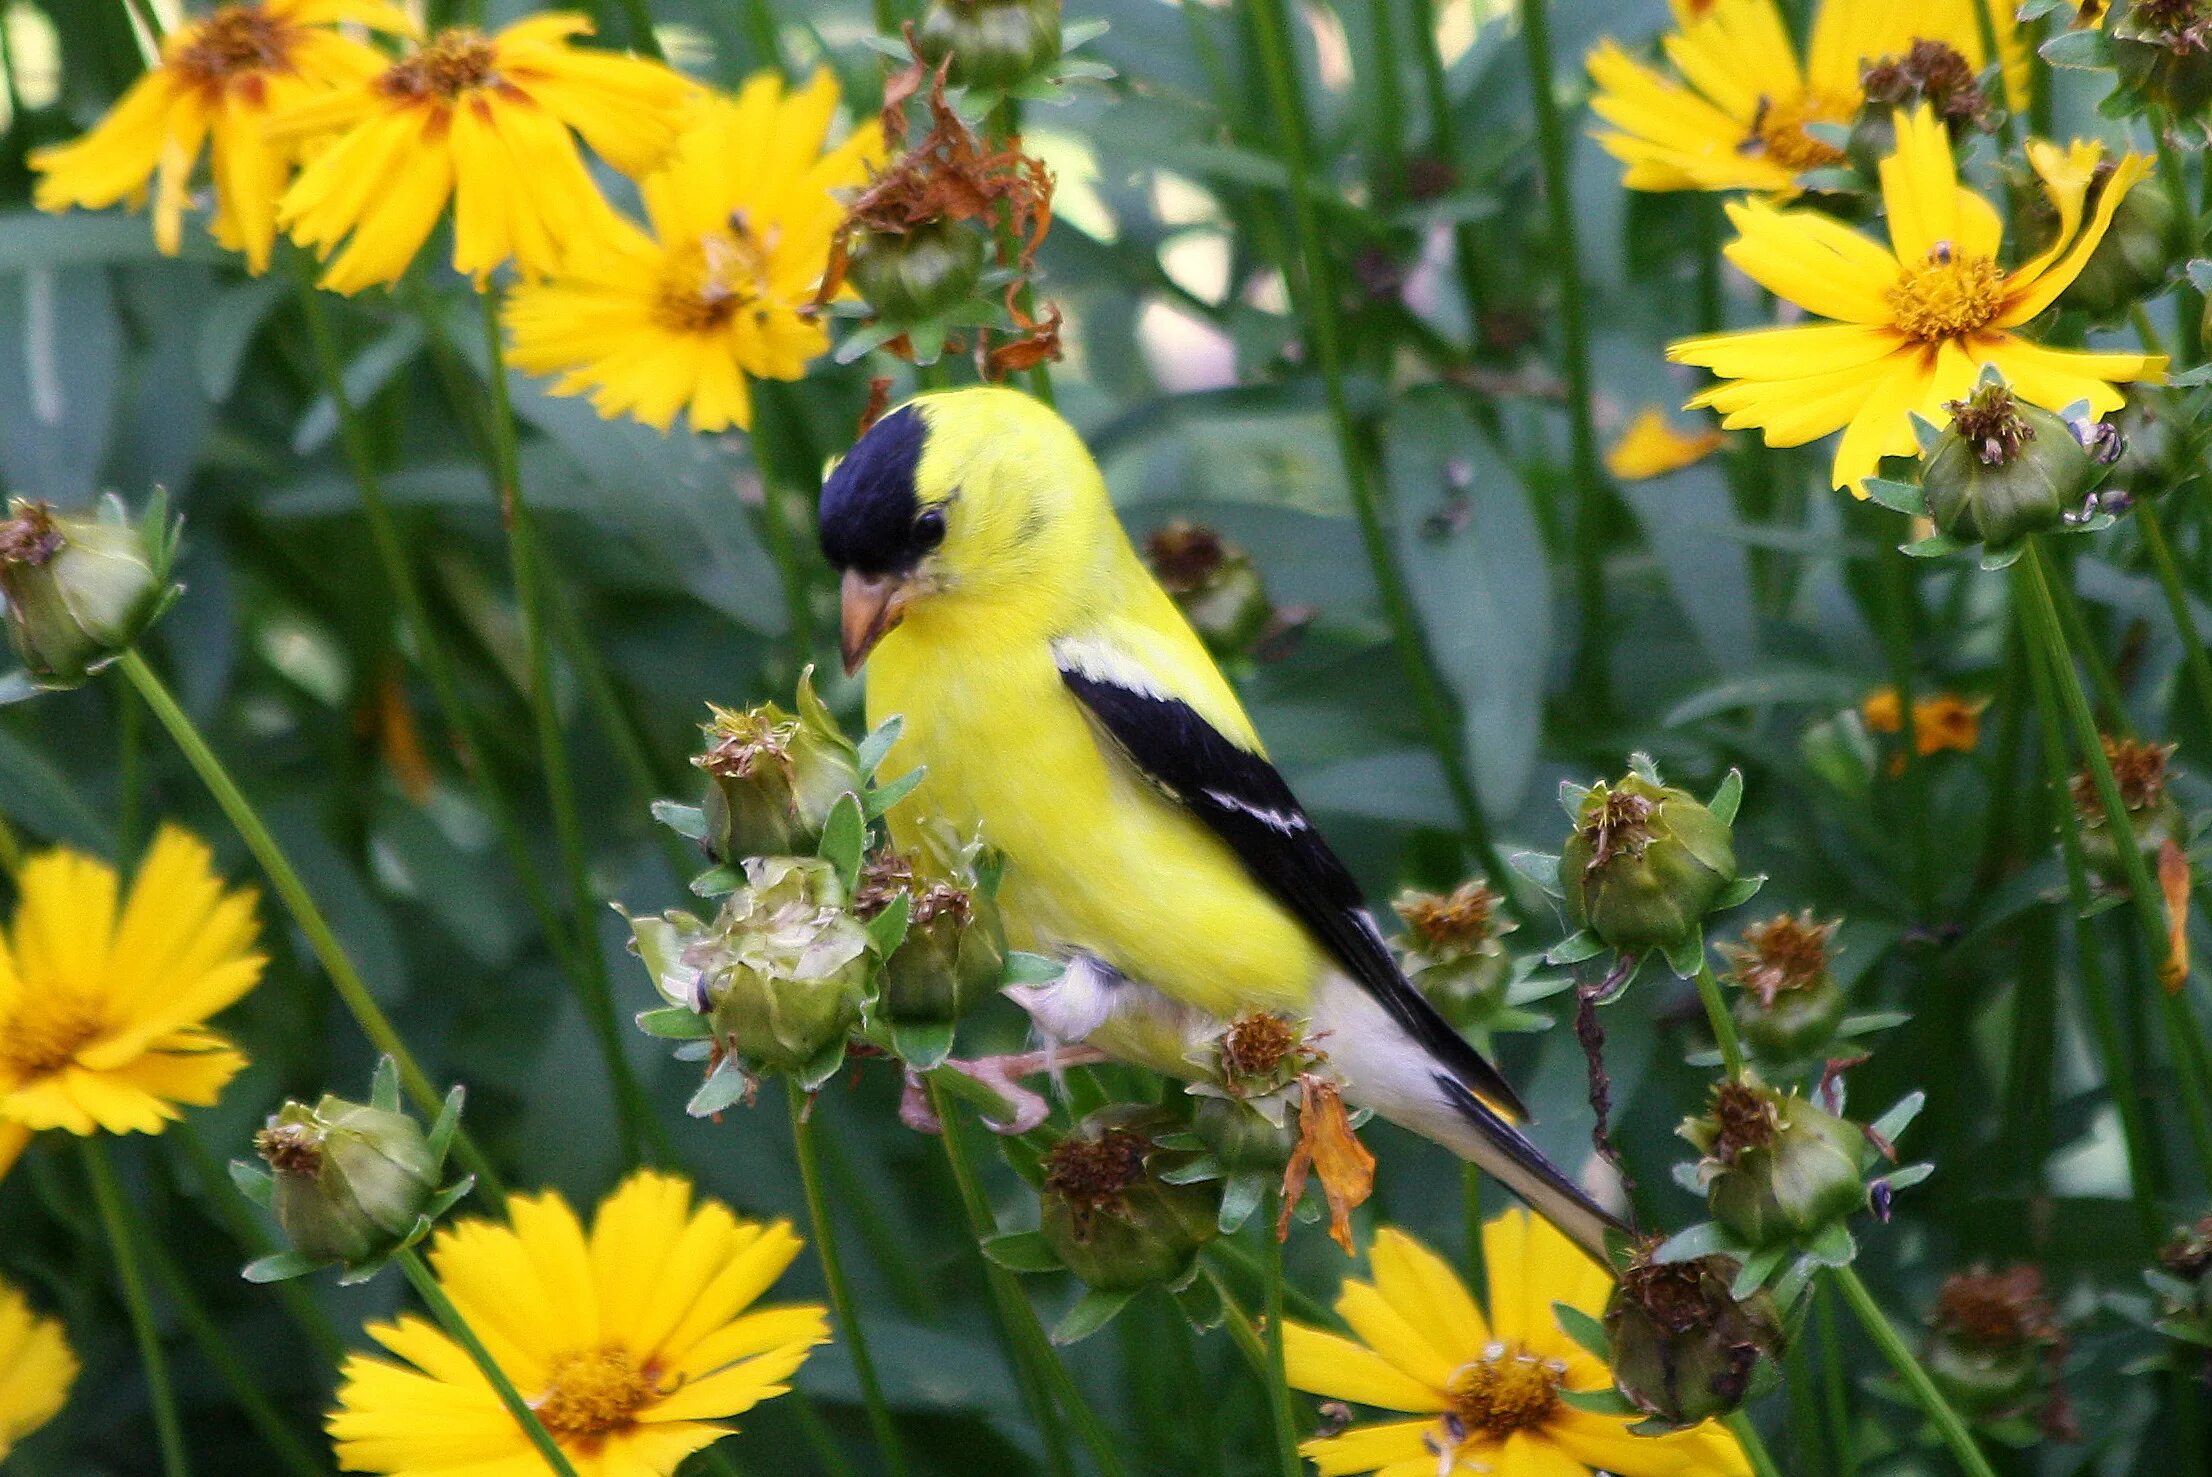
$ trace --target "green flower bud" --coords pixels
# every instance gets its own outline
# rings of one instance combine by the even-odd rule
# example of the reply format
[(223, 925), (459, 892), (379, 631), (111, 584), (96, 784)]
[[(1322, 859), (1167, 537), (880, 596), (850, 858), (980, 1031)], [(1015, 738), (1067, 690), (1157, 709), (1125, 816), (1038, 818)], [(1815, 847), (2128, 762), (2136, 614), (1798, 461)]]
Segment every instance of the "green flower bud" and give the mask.
[[(2059, 309), (2079, 309), (2101, 323), (2116, 318), (2137, 301), (2161, 288), (2170, 266), (2187, 255), (2177, 214), (2166, 190), (2154, 186), (2131, 189), (2118, 206), (2106, 232), (2079, 273), (2057, 300)], [(2109, 160), (2097, 166), (2099, 182), (2109, 178), (2114, 166)]]
[(1763, 1290), (1740, 1302), (1729, 1292), (1740, 1267), (1734, 1259), (1717, 1255), (1663, 1265), (1650, 1260), (1655, 1241), (1641, 1248), (1624, 1269), (1604, 1316), (1617, 1388), (1648, 1415), (1681, 1427), (1730, 1413), (1745, 1403), (1760, 1359), (1778, 1357), (1785, 1346), (1785, 1335), (1771, 1296)]
[(899, 325), (923, 323), (967, 300), (976, 292), (984, 263), (984, 238), (976, 228), (960, 221), (940, 219), (900, 232), (868, 230), (857, 235), (850, 246), (847, 271), (854, 288), (881, 319)]
[(1992, 1419), (2025, 1412), (2044, 1404), (2050, 1391), (2050, 1353), (2063, 1345), (2039, 1269), (2022, 1264), (1999, 1274), (1980, 1267), (1947, 1278), (1939, 1291), (1925, 1363), (1932, 1378), (1954, 1406), (1971, 1419)]
[(706, 827), (703, 845), (715, 860), (731, 864), (748, 857), (812, 853), (835, 802), (862, 787), (857, 751), (813, 692), (810, 672), (799, 679), (797, 716), (769, 703), (743, 712), (713, 707), (714, 720), (703, 726), (708, 748), (692, 760), (710, 779), (702, 809)]
[(949, 79), (958, 86), (991, 90), (1005, 90), (1041, 73), (1060, 57), (1062, 42), (1061, 0), (932, 0), (923, 13), (916, 39), (920, 52), (933, 66), (950, 60)]
[(2108, 736), (2101, 741), (2128, 816), (2126, 843), (2115, 834), (2092, 774), (2085, 768), (2076, 772), (2071, 783), (2071, 795), (2078, 815), (2084, 861), (2099, 877), (2114, 884), (2125, 882), (2124, 846), (2135, 847), (2155, 876), (2157, 854), (2166, 842), (2187, 846), (2187, 821), (2168, 785), (2168, 763), (2177, 746)]
[(1245, 551), (1222, 538), (1216, 530), (1178, 517), (1153, 532), (1146, 540), (1146, 556), (1156, 575), (1210, 651), (1218, 658), (1248, 657), (1274, 623), (1276, 613), (1255, 565)]
[(1002, 918), (994, 896), (979, 882), (971, 858), (944, 881), (918, 875), (913, 860), (895, 852), (871, 856), (864, 869), (854, 906), (862, 918), (873, 918), (902, 893), (908, 900), (908, 925), (905, 937), (885, 961), (880, 980), (880, 1016), (902, 1024), (955, 1023), (998, 990), (1003, 979), (1007, 949)]
[(1295, 1113), (1285, 1113), (1272, 1120), (1253, 1105), (1230, 1097), (1201, 1096), (1192, 1122), (1195, 1133), (1227, 1172), (1262, 1171), (1278, 1177), (1294, 1152), (1298, 1138), (1298, 1124)]
[(1730, 826), (1685, 792), (1632, 772), (1614, 785), (1600, 783), (1583, 798), (1560, 862), (1560, 881), (1571, 919), (1614, 949), (1625, 952), (1667, 948), (1690, 938), (1718, 897), (1737, 875)]
[(1748, 1078), (1716, 1084), (1708, 1117), (1685, 1120), (1678, 1132), (1705, 1155), (1696, 1168), (1714, 1219), (1743, 1240), (1757, 1246), (1811, 1239), (1829, 1224), (1867, 1205), (1867, 1193), (1858, 1168), (1864, 1141), (1860, 1129), (1793, 1094), (1784, 1094)]
[(1742, 988), (1731, 1012), (1744, 1039), (1764, 1062), (1789, 1063), (1816, 1057), (1832, 1041), (1844, 1015), (1846, 1000), (1830, 969), (1833, 936), (1841, 920), (1819, 924), (1808, 910), (1796, 915), (1783, 914), (1745, 929), (1739, 943), (1721, 945), (1721, 952), (1731, 963), (1730, 979)]
[(859, 1022), (871, 975), (869, 932), (851, 913), (833, 866), (809, 857), (750, 858), (744, 863), (748, 885), (730, 895), (712, 927), (685, 941), (680, 962), (696, 974), (688, 1003), (710, 1017), (716, 1040), (755, 1075), (777, 1072), (795, 1073), (841, 1042)]
[(1095, 1112), (1045, 1155), (1041, 1229), (1066, 1267), (1089, 1287), (1111, 1293), (1178, 1281), (1190, 1271), (1200, 1247), (1216, 1234), (1220, 1183), (1169, 1184), (1160, 1175), (1182, 1157), (1158, 1147), (1153, 1136), (1179, 1127), (1171, 1116), (1154, 1109), (1122, 1106)]
[(11, 499), (8, 518), (0, 521), (0, 584), (10, 636), (23, 665), (43, 687), (72, 688), (129, 648), (163, 609), (173, 590), (168, 579), (175, 533), (159, 496), (136, 526), (117, 498), (104, 498), (95, 518), (59, 515), (43, 502)]
[(1929, 514), (1941, 532), (1964, 543), (1981, 543), (1996, 551), (2009, 548), (2030, 534), (2059, 526), (2068, 514), (2082, 507), (2103, 471), (2074, 428), (2058, 415), (2016, 398), (2005, 384), (1990, 379), (1978, 387), (1969, 398), (1946, 404), (1953, 418), (1925, 465), (1923, 483)]
[(2116, 70), (2124, 85), (2165, 108), (2172, 117), (2190, 118), (2212, 105), (2212, 4), (2204, 0), (2132, 0), (2120, 21), (2110, 27)]
[(1457, 1027), (1474, 1024), (1505, 1004), (1513, 966), (1501, 939), (1518, 925), (1498, 913), (1501, 896), (1479, 881), (1468, 881), (1448, 895), (1406, 889), (1392, 905), (1407, 930), (1401, 962), (1408, 979)]
[(292, 1249), (308, 1258), (356, 1265), (394, 1249), (412, 1232), (438, 1190), (439, 1167), (422, 1130), (409, 1116), (325, 1095), (313, 1108), (289, 1101), (255, 1137), (255, 1148), (273, 1170), (273, 1212)]

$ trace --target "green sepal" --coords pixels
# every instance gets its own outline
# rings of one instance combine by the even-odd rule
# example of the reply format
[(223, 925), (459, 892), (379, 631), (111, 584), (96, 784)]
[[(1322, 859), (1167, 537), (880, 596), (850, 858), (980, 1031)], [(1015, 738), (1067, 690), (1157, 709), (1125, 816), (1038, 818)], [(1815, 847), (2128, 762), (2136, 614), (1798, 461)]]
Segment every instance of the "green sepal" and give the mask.
[(410, 1244), (428, 1231), (427, 1223), (432, 1223), (441, 1218), (472, 1191), (476, 1182), (474, 1174), (468, 1174), (438, 1191), (424, 1207), (415, 1232), (410, 1234)]
[(1534, 883), (1548, 895), (1558, 899), (1564, 896), (1558, 879), (1559, 855), (1528, 851), (1513, 853), (1508, 859), (1508, 866), (1515, 872)]
[(1912, 516), (1925, 516), (1927, 508), (1925, 490), (1917, 484), (1876, 477), (1865, 479), (1860, 485), (1868, 499), (1887, 509)]
[(2069, 29), (2045, 41), (2038, 49), (2041, 56), (2048, 64), (2056, 68), (2100, 70), (2110, 68), (2115, 64), (2116, 54), (2110, 36), (2101, 28), (2077, 30)]
[(753, 1079), (731, 1058), (725, 1057), (705, 1079), (686, 1105), (686, 1114), (698, 1118), (710, 1117), (725, 1110), (746, 1097), (755, 1085)]
[(372, 1078), (370, 1105), (379, 1111), (398, 1113), (402, 1111), (399, 1070), (395, 1059), (387, 1054), (380, 1057)]
[(1162, 1169), (1157, 1174), (1162, 1183), (1177, 1185), (1194, 1184), (1227, 1177), (1225, 1170), (1217, 1157), (1210, 1153), (1201, 1152), (1186, 1160)]
[(865, 797), (866, 817), (871, 820), (880, 818), (911, 794), (922, 782), (926, 775), (926, 768), (916, 768), (882, 786), (870, 786)]
[(1002, 978), (1002, 984), (1014, 985), (1043, 984), (1057, 981), (1065, 972), (1066, 965), (1061, 961), (1031, 952), (1012, 950), (1007, 955)]
[(1581, 810), (1593, 788), (1570, 780), (1562, 779), (1558, 788), (1558, 802), (1570, 821), (1579, 823)]
[(1175, 1304), (1194, 1332), (1205, 1333), (1222, 1326), (1226, 1317), (1226, 1310), (1217, 1287), (1209, 1276), (1193, 1276), (1185, 1284), (1170, 1290)]
[(247, 1264), (242, 1270), (241, 1276), (250, 1283), (265, 1284), (289, 1280), (312, 1273), (335, 1263), (311, 1257), (295, 1251), (283, 1251), (259, 1258)]
[(1691, 1261), (1710, 1254), (1739, 1254), (1742, 1248), (1733, 1236), (1717, 1222), (1708, 1221), (1695, 1224), (1671, 1236), (1652, 1252), (1651, 1259), (1656, 1265)]
[(1856, 1242), (1847, 1225), (1841, 1219), (1830, 1222), (1805, 1248), (1806, 1254), (1824, 1266), (1835, 1268), (1847, 1266), (1855, 1259), (1857, 1252)]
[(1245, 1171), (1229, 1178), (1224, 1185), (1222, 1200), (1217, 1212), (1217, 1226), (1223, 1235), (1233, 1235), (1247, 1223), (1266, 1197), (1270, 1184), (1270, 1177), (1257, 1171)]
[(442, 1101), (439, 1113), (426, 1134), (425, 1144), (434, 1164), (442, 1167), (458, 1129), (466, 1095), (464, 1086), (456, 1083)]
[(1615, 1388), (1604, 1387), (1585, 1391), (1561, 1389), (1556, 1394), (1560, 1402), (1574, 1409), (1604, 1417), (1630, 1419), (1642, 1417), (1643, 1411)]
[(745, 878), (741, 869), (727, 865), (717, 865), (702, 872), (692, 879), (688, 889), (695, 895), (707, 898), (725, 896), (745, 885)]
[(895, 894), (886, 906), (865, 924), (878, 958), (888, 959), (904, 941), (908, 931), (911, 913), (911, 896), (902, 890)]
[(1730, 1295), (1740, 1301), (1753, 1295), (1780, 1267), (1784, 1260), (1793, 1253), (1788, 1245), (1774, 1245), (1753, 1252), (1741, 1262), (1738, 1273), (1730, 1289)]
[(650, 808), (652, 816), (660, 823), (689, 840), (703, 841), (706, 834), (706, 821), (701, 807), (663, 799), (653, 801)]
[(1717, 787), (1706, 808), (1717, 819), (1725, 825), (1733, 825), (1739, 810), (1744, 790), (1744, 779), (1740, 769), (1732, 767)]
[(1982, 570), (1992, 572), (2003, 570), (2018, 562), (2025, 552), (2027, 545), (2023, 542), (2000, 548), (1984, 547), (1979, 559), (1979, 566)]
[(1915, 558), (1934, 558), (1947, 556), (1962, 551), (1967, 545), (1940, 532), (1899, 546), (1902, 553)]
[(895, 1022), (889, 1027), (893, 1052), (909, 1067), (918, 1071), (928, 1071), (940, 1066), (950, 1057), (955, 1039), (955, 1024), (950, 1022), (905, 1023)]
[(871, 778), (897, 740), (903, 728), (903, 716), (894, 714), (865, 737), (857, 749), (859, 771), (864, 778)]
[(231, 1160), (228, 1165), (228, 1171), (233, 1185), (244, 1198), (265, 1210), (273, 1209), (274, 1178), (271, 1173), (245, 1160)]
[(842, 1069), (846, 1058), (848, 1039), (841, 1036), (824, 1047), (804, 1063), (794, 1075), (802, 1089), (810, 1094), (816, 1092)]
[(1544, 954), (1543, 959), (1546, 964), (1556, 967), (1568, 966), (1585, 961), (1605, 952), (1606, 946), (1596, 935), (1586, 930), (1581, 930), (1559, 942)]
[[(1886, 1142), (1894, 1143), (1916, 1118), (1927, 1102), (1924, 1091), (1915, 1091), (1905, 1096), (1868, 1126), (1871, 1134)], [(1869, 1142), (1868, 1151), (1873, 1158), (1881, 1157)]]
[(1935, 1172), (1935, 1164), (1923, 1161), (1903, 1166), (1879, 1177), (1893, 1192), (1913, 1187), (1929, 1178)]
[(1088, 1288), (1084, 1294), (1052, 1330), (1049, 1338), (1056, 1347), (1070, 1345), (1085, 1339), (1107, 1325), (1131, 1302), (1136, 1294), (1132, 1291), (1109, 1292)]
[(645, 1034), (663, 1040), (686, 1041), (711, 1039), (713, 1026), (708, 1018), (686, 1006), (668, 1006), (637, 1012), (634, 1018), (635, 1023)]
[(821, 859), (830, 863), (847, 894), (851, 893), (857, 886), (866, 837), (866, 826), (858, 799), (849, 790), (834, 803), (825, 822), (817, 853)]
[(1765, 873), (1739, 877), (1725, 887), (1716, 897), (1712, 906), (1712, 911), (1722, 911), (1739, 906), (1757, 895), (1768, 880)]
[(1679, 979), (1694, 979), (1704, 966), (1706, 951), (1704, 932), (1701, 926), (1692, 928), (1684, 937), (1667, 945), (1663, 951), (1670, 968)]
[(1597, 1318), (1567, 1303), (1555, 1301), (1552, 1306), (1555, 1317), (1562, 1331), (1579, 1346), (1602, 1362), (1610, 1365), (1613, 1357), (1610, 1341), (1602, 1322)]
[(981, 1253), (993, 1264), (1018, 1273), (1037, 1274), (1065, 1270), (1061, 1258), (1041, 1231), (1022, 1231), (1002, 1234), (984, 1239), (980, 1244)]

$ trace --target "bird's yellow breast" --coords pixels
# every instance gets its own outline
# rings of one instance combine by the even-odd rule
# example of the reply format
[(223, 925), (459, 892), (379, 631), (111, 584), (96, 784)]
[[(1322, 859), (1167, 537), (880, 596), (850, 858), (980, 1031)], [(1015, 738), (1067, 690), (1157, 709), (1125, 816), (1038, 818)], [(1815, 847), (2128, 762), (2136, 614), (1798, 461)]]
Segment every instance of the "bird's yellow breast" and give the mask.
[(1044, 953), (1090, 952), (1130, 977), (1224, 1017), (1257, 1008), (1303, 1008), (1326, 960), (1306, 930), (1257, 885), (1227, 846), (1142, 779), (1104, 740), (1059, 676), (1049, 643), (1032, 633), (992, 633), (989, 626), (918, 610), (879, 646), (868, 665), (867, 706), (871, 727), (898, 713), (903, 732), (881, 772), (895, 776), (919, 765), (928, 773), (914, 799), (892, 812), (893, 841), (910, 848), (917, 819), (934, 814), (1002, 849), (1008, 859), (1001, 899), (1014, 945)]

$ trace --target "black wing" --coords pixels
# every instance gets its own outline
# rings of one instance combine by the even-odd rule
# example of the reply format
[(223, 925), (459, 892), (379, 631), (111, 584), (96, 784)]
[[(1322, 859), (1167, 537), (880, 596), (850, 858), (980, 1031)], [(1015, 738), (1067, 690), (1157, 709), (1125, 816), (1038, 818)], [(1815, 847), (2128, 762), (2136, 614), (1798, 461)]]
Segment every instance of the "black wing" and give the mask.
[(1520, 1119), (1530, 1116), (1510, 1085), (1401, 974), (1348, 872), (1320, 835), (1279, 773), (1267, 760), (1233, 743), (1179, 698), (1138, 690), (1062, 659), (1060, 677), (1121, 751), (1149, 780), (1188, 810), (1233, 849), (1257, 882), (1294, 913), (1363, 988), (1444, 1067), (1475, 1093)]

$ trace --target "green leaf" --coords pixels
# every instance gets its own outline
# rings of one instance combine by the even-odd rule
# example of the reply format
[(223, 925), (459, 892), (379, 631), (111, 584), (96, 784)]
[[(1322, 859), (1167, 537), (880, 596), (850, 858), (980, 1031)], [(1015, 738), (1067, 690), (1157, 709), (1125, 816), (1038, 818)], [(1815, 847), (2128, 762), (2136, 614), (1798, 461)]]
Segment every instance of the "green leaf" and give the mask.
[(1550, 896), (1557, 898), (1564, 896), (1559, 879), (1560, 856), (1523, 850), (1508, 857), (1508, 865), (1518, 874), (1534, 883)]
[(1545, 963), (1557, 967), (1568, 966), (1586, 961), (1606, 951), (1606, 946), (1595, 934), (1587, 930), (1581, 930), (1569, 936), (1551, 948), (1543, 957)]
[(1652, 1254), (1652, 1261), (1662, 1264), (1688, 1261), (1716, 1253), (1736, 1255), (1741, 1251), (1740, 1244), (1720, 1223), (1709, 1221), (1693, 1225), (1667, 1239)]
[(1555, 1301), (1552, 1306), (1555, 1317), (1562, 1331), (1578, 1345), (1601, 1361), (1609, 1365), (1613, 1359), (1609, 1336), (1600, 1320), (1566, 1302)]
[(1050, 957), (1020, 950), (1015, 950), (1008, 953), (1002, 980), (1002, 984), (1013, 985), (1042, 984), (1058, 981), (1067, 970), (1064, 962)]
[(864, 738), (857, 750), (859, 771), (865, 777), (871, 777), (895, 743), (903, 729), (903, 716), (894, 714)]
[(2053, 67), (2079, 69), (2106, 69), (2113, 66), (2116, 55), (2111, 39), (2101, 28), (2066, 30), (2044, 42), (2039, 49), (2040, 56)]
[(1918, 1115), (1926, 1104), (1926, 1094), (1920, 1090), (1909, 1094), (1869, 1125), (1870, 1131), (1885, 1141), (1894, 1143)]
[(926, 768), (917, 768), (883, 785), (869, 787), (866, 797), (867, 816), (871, 819), (878, 818), (887, 813), (914, 792), (926, 776)]
[(983, 1255), (993, 1263), (1012, 1271), (1028, 1274), (1046, 1273), (1064, 1270), (1061, 1257), (1041, 1231), (1022, 1231), (1002, 1234), (985, 1239), (980, 1244)]
[(866, 839), (866, 828), (858, 799), (849, 790), (832, 805), (818, 848), (818, 855), (832, 865), (848, 894), (857, 886)]
[(878, 958), (889, 959), (906, 939), (911, 911), (911, 896), (903, 891), (894, 895), (891, 901), (865, 924)]
[(713, 1032), (712, 1021), (698, 1012), (684, 1006), (669, 1006), (638, 1012), (634, 1017), (636, 1025), (646, 1034), (658, 1039), (683, 1041), (711, 1039)]
[(1885, 508), (1912, 516), (1924, 516), (1926, 512), (1926, 501), (1924, 489), (1916, 484), (1881, 478), (1871, 478), (1863, 481), (1860, 486), (1870, 500)]
[(1110, 1292), (1090, 1288), (1051, 1331), (1050, 1339), (1055, 1346), (1065, 1346), (1079, 1342), (1106, 1326), (1128, 1305), (1135, 1295), (1131, 1291)]

